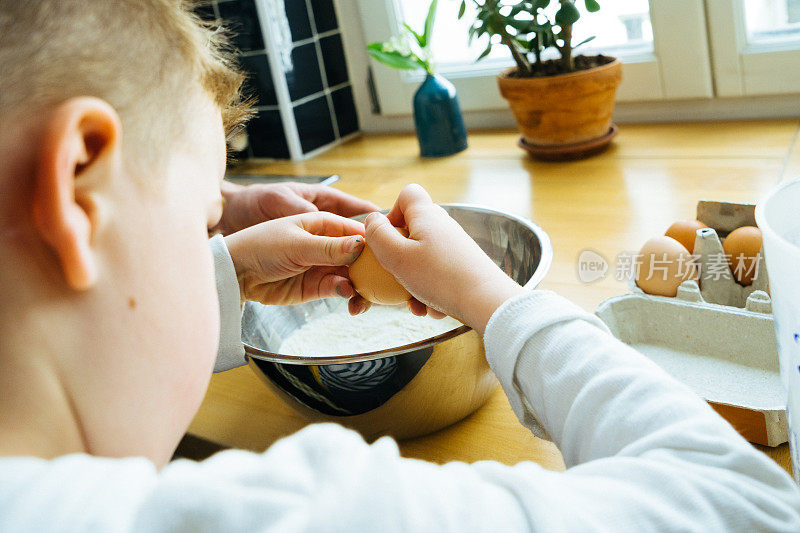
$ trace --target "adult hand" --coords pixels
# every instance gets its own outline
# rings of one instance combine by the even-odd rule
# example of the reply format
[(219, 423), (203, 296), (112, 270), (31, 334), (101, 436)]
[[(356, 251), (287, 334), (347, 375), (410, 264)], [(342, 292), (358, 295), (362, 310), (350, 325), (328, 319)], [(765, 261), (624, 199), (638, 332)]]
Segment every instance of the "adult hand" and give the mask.
[[(414, 184), (404, 188), (388, 217), (378, 213), (369, 214), (365, 222), (366, 240), (381, 265), (395, 276), (414, 298), (429, 308), (457, 318), (482, 334), (491, 315), (506, 300), (525, 290), (505, 274), (480, 248), (475, 242), (445, 210), (432, 202), (431, 198), (421, 186)], [(391, 226), (408, 227), (409, 237), (405, 238)]]
[(221, 220), (217, 228), (224, 236), (260, 223), (279, 218), (308, 212), (325, 211), (345, 217), (351, 217), (356, 215), (378, 210), (379, 206), (328, 186), (298, 183), (258, 184), (244, 186), (224, 181), (221, 188), (225, 203)]
[(271, 305), (287, 305), (336, 296), (349, 299), (349, 309), (352, 315), (362, 312), (368, 308), (364, 301), (355, 291), (349, 278), (347, 265), (351, 264), (360, 254), (364, 246), (364, 226), (359, 222), (326, 212), (314, 212), (286, 217), (261, 223), (229, 235), (225, 239), (234, 264), (243, 300), (252, 300)]

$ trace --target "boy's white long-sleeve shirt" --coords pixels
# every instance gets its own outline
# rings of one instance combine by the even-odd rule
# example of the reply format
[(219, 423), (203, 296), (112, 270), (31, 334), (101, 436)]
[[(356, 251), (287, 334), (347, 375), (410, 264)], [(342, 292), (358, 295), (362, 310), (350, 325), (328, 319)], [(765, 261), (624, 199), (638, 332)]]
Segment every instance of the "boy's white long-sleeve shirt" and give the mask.
[(48, 460), (25, 457), (0, 459), (0, 531), (418, 531), (794, 531), (800, 531), (800, 491), (774, 462), (750, 446), (703, 401), (640, 354), (613, 338), (598, 319), (550, 292), (535, 291), (506, 302), (492, 317), (485, 334), (486, 355), (521, 421), (530, 427), (541, 424), (562, 450), (568, 471), (552, 473), (531, 462), (508, 466), (494, 462), (435, 464), (400, 457), (395, 442), (385, 437), (369, 446), (355, 433), (332, 424), (312, 426), (279, 441), (262, 454), (234, 450), (222, 452), (203, 462), (174, 461), (160, 472), (145, 458), (108, 459), (79, 454)]

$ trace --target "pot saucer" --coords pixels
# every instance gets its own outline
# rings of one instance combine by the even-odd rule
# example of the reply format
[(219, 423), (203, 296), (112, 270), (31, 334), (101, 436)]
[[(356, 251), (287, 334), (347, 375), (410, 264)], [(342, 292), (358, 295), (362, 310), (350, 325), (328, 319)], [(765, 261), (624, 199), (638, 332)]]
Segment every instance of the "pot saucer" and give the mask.
[(603, 151), (610, 143), (618, 133), (619, 130), (617, 125), (612, 123), (607, 133), (599, 137), (583, 142), (564, 145), (536, 145), (527, 143), (522, 136), (518, 141), (518, 146), (525, 150), (537, 159), (549, 161), (560, 161), (573, 160), (585, 158)]

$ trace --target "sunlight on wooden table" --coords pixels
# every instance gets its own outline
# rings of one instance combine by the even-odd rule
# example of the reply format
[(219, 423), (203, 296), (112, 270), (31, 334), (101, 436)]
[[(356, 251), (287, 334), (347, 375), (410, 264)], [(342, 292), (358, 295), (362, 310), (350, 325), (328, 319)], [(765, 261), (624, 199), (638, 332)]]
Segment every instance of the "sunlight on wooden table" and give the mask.
[[(696, 202), (701, 199), (754, 202), (781, 180), (800, 175), (800, 147), (795, 146), (799, 120), (764, 120), (708, 123), (622, 125), (619, 137), (607, 152), (588, 160), (566, 163), (545, 163), (531, 160), (515, 146), (517, 133), (508, 131), (472, 132), (468, 151), (444, 159), (420, 160), (414, 135), (364, 136), (307, 162), (246, 163), (241, 172), (299, 175), (308, 174), (340, 174), (336, 187), (389, 208), (404, 185), (415, 181), (425, 187), (436, 202), (462, 202), (477, 203), (530, 218), (550, 233), (556, 258), (541, 288), (554, 290), (592, 312), (602, 300), (628, 291), (624, 281), (617, 281), (612, 270), (607, 278), (591, 284), (581, 284), (576, 275), (577, 256), (587, 248), (602, 254), (613, 266), (618, 253), (637, 251), (649, 237), (662, 234), (675, 219), (694, 218)], [(278, 399), (245, 367), (213, 376), (204, 402), (188, 432), (226, 446), (263, 450), (279, 438), (302, 428), (307, 422)], [(496, 460), (509, 464), (529, 459), (551, 469), (564, 469), (562, 458), (553, 444), (533, 437), (517, 420), (499, 389), (483, 408), (461, 422), (431, 435), (400, 443), (402, 455), (438, 462)], [(788, 445), (773, 448), (759, 447), (789, 471)]]

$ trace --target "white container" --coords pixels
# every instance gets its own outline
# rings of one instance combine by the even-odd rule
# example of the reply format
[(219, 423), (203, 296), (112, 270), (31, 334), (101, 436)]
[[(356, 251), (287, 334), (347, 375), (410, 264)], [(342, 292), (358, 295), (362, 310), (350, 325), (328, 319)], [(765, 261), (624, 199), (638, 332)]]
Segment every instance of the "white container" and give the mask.
[(695, 281), (687, 281), (680, 286), (676, 297), (651, 296), (641, 292), (610, 298), (601, 303), (596, 312), (615, 336), (653, 361), (677, 379), (685, 383), (704, 399), (749, 441), (770, 446), (777, 446), (787, 441), (787, 429), (785, 417), (786, 396), (781, 385), (774, 329), (769, 298), (766, 293), (758, 291), (750, 295), (744, 308), (709, 303), (704, 300)]
[(800, 410), (800, 178), (778, 186), (759, 202), (756, 209), (756, 219), (763, 234), (766, 263), (770, 273), (770, 288), (773, 301), (774, 320), (779, 351), (782, 382), (788, 394), (787, 412), (789, 425), (789, 437), (795, 481), (800, 484)]

